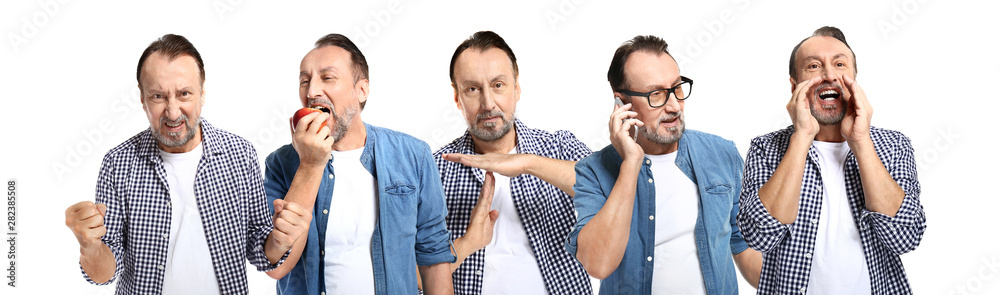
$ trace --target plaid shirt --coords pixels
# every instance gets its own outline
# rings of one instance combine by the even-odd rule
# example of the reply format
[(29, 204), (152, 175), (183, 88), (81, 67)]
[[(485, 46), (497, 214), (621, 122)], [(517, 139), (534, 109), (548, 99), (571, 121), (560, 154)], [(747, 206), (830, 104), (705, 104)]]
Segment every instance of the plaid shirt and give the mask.
[[(792, 224), (784, 225), (770, 215), (760, 201), (758, 191), (772, 175), (786, 152), (794, 128), (789, 128), (752, 139), (747, 157), (738, 223), (748, 244), (763, 253), (764, 259), (758, 290), (759, 294), (782, 294), (805, 293), (809, 279), (824, 190), (820, 172), (818, 153), (815, 147), (810, 147), (804, 172), (797, 216)], [(907, 294), (911, 292), (899, 255), (912, 251), (918, 246), (927, 224), (919, 198), (920, 190), (912, 145), (909, 139), (899, 132), (872, 127), (870, 133), (877, 155), (892, 177), (905, 193), (902, 204), (894, 217), (866, 210), (858, 162), (852, 151), (848, 155), (845, 167), (845, 187), (855, 222), (859, 229), (871, 282), (872, 294)]]
[[(167, 177), (155, 140), (148, 128), (109, 151), (104, 158), (98, 179), (95, 202), (107, 204), (107, 210), (104, 222), (108, 232), (101, 239), (112, 251), (116, 264), (114, 275), (109, 281), (98, 285), (106, 285), (119, 278), (115, 294), (160, 294), (162, 287), (170, 233), (171, 205)], [(273, 227), (271, 217), (268, 212), (261, 173), (255, 150), (249, 142), (237, 136), (214, 127), (202, 118), (203, 155), (198, 166), (194, 189), (212, 260), (204, 262), (204, 267), (213, 266), (221, 294), (248, 294), (245, 260), (249, 260), (261, 272), (275, 269), (264, 255), (264, 244)], [(81, 271), (88, 282), (96, 284), (83, 270), (81, 265)]]
[[(526, 231), (548, 292), (554, 294), (594, 294), (588, 275), (575, 258), (566, 251), (563, 243), (575, 223), (575, 214), (572, 197), (535, 176), (525, 174), (510, 179), (511, 196)], [(471, 212), (478, 199), (484, 177), (484, 171), (444, 160), (442, 155), (450, 153), (475, 154), (471, 135), (467, 132), (433, 154), (439, 168), (447, 202), (448, 215), (446, 221), (452, 240), (464, 235), (468, 227)], [(515, 119), (517, 153), (532, 154), (562, 160), (577, 161), (592, 153), (589, 148), (568, 131), (558, 131), (553, 134), (524, 126), (519, 120)], [(484, 249), (479, 250), (468, 257), (453, 274), (455, 294), (481, 294), (484, 264)]]

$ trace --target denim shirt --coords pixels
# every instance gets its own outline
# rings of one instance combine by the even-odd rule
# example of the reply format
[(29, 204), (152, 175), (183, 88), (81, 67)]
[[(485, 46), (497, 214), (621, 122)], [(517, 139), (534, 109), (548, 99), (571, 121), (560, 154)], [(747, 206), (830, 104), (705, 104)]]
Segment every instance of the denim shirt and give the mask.
[[(438, 171), (427, 144), (411, 136), (398, 132), (365, 124), (367, 136), (360, 160), (365, 168), (374, 176), (377, 186), (379, 213), (371, 243), (372, 260), (376, 294), (417, 294), (416, 265), (426, 266), (444, 262), (453, 263), (456, 259), (450, 251), (450, 235), (445, 226), (446, 208)], [(295, 267), (284, 277), (277, 281), (277, 294), (325, 294), (323, 254), (328, 217), (324, 212), (329, 209), (334, 188), (334, 172), (331, 159), (325, 170), (317, 195), (305, 248)], [(298, 154), (291, 145), (285, 145), (269, 155), (266, 160), (265, 188), (271, 213), (274, 213), (273, 200), (285, 197), (299, 164)]]
[[(698, 258), (706, 289), (708, 294), (738, 294), (738, 285), (732, 255), (740, 253), (748, 248), (737, 226), (738, 203), (741, 183), (742, 159), (732, 142), (717, 136), (693, 130), (686, 130), (680, 140), (675, 165), (697, 185), (700, 199), (698, 213), (694, 231)], [(600, 294), (651, 294), (655, 239), (655, 222), (652, 217), (656, 213), (655, 186), (647, 157), (640, 168), (627, 247), (618, 268), (602, 281), (600, 287)], [(614, 147), (610, 145), (577, 163), (574, 204), (578, 213), (577, 222), (567, 241), (567, 250), (575, 255), (578, 247), (577, 240), (579, 233), (604, 205), (617, 179), (623, 159)]]

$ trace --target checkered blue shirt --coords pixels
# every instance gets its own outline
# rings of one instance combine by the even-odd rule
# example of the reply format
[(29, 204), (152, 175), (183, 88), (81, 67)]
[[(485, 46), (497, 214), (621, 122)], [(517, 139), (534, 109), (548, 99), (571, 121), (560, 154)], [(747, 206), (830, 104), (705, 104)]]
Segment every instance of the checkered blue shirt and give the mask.
[[(155, 140), (148, 128), (114, 148), (105, 155), (97, 181), (96, 202), (108, 205), (104, 223), (108, 231), (101, 239), (112, 251), (116, 263), (115, 274), (105, 285), (118, 279), (116, 294), (160, 294), (162, 287), (170, 233), (171, 205), (167, 177)], [(212, 261), (204, 261), (204, 267), (213, 267), (222, 294), (248, 294), (246, 263), (247, 259), (261, 271), (272, 271), (276, 265), (271, 265), (264, 253), (265, 240), (272, 230), (272, 221), (268, 211), (260, 168), (255, 150), (249, 142), (237, 136), (214, 127), (202, 118), (203, 154), (198, 166), (194, 190)], [(81, 265), (81, 271), (88, 282), (96, 284), (83, 270)]]
[[(815, 147), (810, 147), (803, 177), (798, 213), (794, 222), (789, 225), (783, 225), (769, 214), (760, 201), (758, 191), (772, 175), (786, 152), (794, 128), (789, 128), (752, 139), (747, 156), (738, 222), (745, 239), (751, 247), (763, 252), (764, 260), (758, 290), (758, 294), (805, 294), (810, 278), (810, 272), (824, 190), (820, 172), (818, 153)], [(899, 256), (915, 249), (920, 242), (926, 226), (926, 220), (919, 199), (920, 190), (913, 149), (909, 139), (899, 132), (871, 127), (870, 132), (877, 155), (892, 177), (901, 187), (905, 194), (902, 205), (894, 217), (866, 210), (858, 163), (853, 153), (849, 152), (845, 167), (845, 186), (854, 220), (859, 229), (867, 264), (873, 294), (912, 294)]]
[[(548, 292), (552, 294), (594, 294), (588, 275), (576, 259), (566, 251), (564, 243), (576, 220), (572, 197), (535, 176), (525, 174), (511, 179), (511, 196), (526, 231)], [(450, 153), (475, 154), (471, 135), (467, 133), (433, 153), (440, 171), (449, 213), (445, 219), (453, 240), (465, 234), (473, 207), (477, 201), (484, 177), (483, 171), (445, 160), (442, 155)], [(528, 128), (515, 118), (517, 153), (532, 154), (562, 160), (577, 161), (592, 153), (589, 148), (568, 131), (558, 131), (553, 134), (542, 130)], [(482, 294), (482, 287), (485, 251), (481, 249), (469, 256), (453, 274), (455, 294)]]

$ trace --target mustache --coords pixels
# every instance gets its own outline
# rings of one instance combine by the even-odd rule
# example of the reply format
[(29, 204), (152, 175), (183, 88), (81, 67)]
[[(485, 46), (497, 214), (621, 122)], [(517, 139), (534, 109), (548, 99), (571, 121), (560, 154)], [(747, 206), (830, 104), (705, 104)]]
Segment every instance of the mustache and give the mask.
[(485, 119), (489, 117), (501, 117), (505, 122), (506, 118), (504, 117), (504, 113), (498, 110), (494, 110), (489, 112), (480, 113), (476, 115), (476, 120), (477, 122), (483, 119)]
[(830, 88), (835, 88), (839, 93), (843, 93), (843, 87), (836, 83), (830, 82), (824, 82), (822, 83), (817, 85), (814, 91), (818, 91), (819, 89)]
[(160, 117), (159, 123), (161, 124), (166, 123), (177, 123), (184, 122), (188, 121), (188, 117), (184, 114), (181, 114), (177, 119), (173, 120), (169, 120), (165, 117)]
[(672, 121), (677, 118), (682, 116), (683, 115), (681, 111), (677, 111), (679, 112), (674, 112), (661, 115), (658, 119), (658, 122)]

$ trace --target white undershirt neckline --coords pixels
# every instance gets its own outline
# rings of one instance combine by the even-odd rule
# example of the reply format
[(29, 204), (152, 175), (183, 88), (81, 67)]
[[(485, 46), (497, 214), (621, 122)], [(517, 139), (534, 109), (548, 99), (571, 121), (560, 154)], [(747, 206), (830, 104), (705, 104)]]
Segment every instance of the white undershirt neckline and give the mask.
[(845, 165), (850, 149), (846, 142), (832, 142), (813, 141), (819, 158), (820, 174), (824, 190), (813, 253), (808, 253), (812, 258), (807, 294), (871, 294), (870, 277), (859, 231), (852, 212), (845, 186)]
[[(526, 231), (512, 198), (510, 178), (494, 172), (495, 181), (494, 196), (491, 209), (499, 211), (499, 216), (494, 228), (494, 234), (490, 244), (484, 248), (484, 268), (482, 282), (482, 294), (547, 294), (547, 290), (536, 258)], [(516, 147), (508, 153), (516, 154)]]
[(325, 293), (330, 294), (375, 294), (374, 273), (372, 261), (371, 242), (379, 212), (375, 178), (362, 164), (360, 160), (364, 147), (346, 151), (331, 151), (333, 159), (331, 164), (334, 171), (334, 186), (329, 209), (322, 212), (327, 215), (327, 225), (323, 253)]
[(170, 230), (168, 241), (166, 264), (162, 266), (164, 273), (162, 288), (163, 294), (220, 294), (219, 284), (215, 274), (211, 256), (194, 189), (198, 165), (203, 153), (203, 144), (198, 144), (193, 150), (182, 153), (169, 153), (158, 149), (162, 160), (168, 185), (171, 210)]
[(660, 155), (646, 155), (650, 162), (650, 170), (655, 189), (655, 216), (640, 217), (641, 222), (655, 222), (655, 228), (652, 285), (652, 294), (707, 294), (705, 283), (698, 256), (694, 231), (699, 210), (700, 199), (697, 185), (676, 165), (677, 151)]

